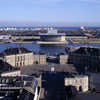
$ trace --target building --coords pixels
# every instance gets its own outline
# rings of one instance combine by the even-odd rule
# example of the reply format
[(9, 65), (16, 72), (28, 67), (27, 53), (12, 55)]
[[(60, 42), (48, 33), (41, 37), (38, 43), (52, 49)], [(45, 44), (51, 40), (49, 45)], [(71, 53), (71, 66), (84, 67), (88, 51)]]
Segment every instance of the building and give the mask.
[(50, 28), (49, 30), (48, 28), (48, 33), (40, 33), (40, 40), (43, 41), (55, 41), (53, 42), (59, 41), (57, 42), (61, 41), (65, 41), (65, 34), (63, 33), (57, 33), (57, 30), (52, 28)]
[(8, 42), (11, 38), (11, 36), (9, 35), (0, 35), (0, 42)]
[(40, 41), (36, 42), (42, 44), (42, 43), (45, 44), (54, 44), (58, 42), (58, 44), (61, 43), (65, 44), (64, 43), (66, 42), (65, 38), (65, 34), (63, 33), (58, 33), (56, 29), (51, 28), (47, 30), (49, 31), (46, 33), (40, 33)]
[(5, 62), (10, 65), (14, 67), (18, 67), (30, 65), (35, 64), (46, 64), (46, 54), (40, 53), (42, 54), (36, 54), (30, 51), (23, 47), (18, 47), (20, 48), (8, 48), (0, 54), (0, 57), (1, 59), (4, 63), (5, 65)]
[(59, 57), (59, 62), (60, 64), (64, 64), (68, 63), (73, 64), (77, 67), (78, 71), (82, 72), (91, 71), (96, 72), (100, 72), (100, 66), (99, 68), (100, 64), (100, 48), (98, 47), (78, 47), (80, 48), (73, 49), (69, 50), (71, 49), (66, 49), (66, 52), (69, 53), (65, 55), (63, 54), (59, 55), (58, 59)]
[(68, 55), (66, 54), (61, 54), (59, 55), (58, 56), (59, 64), (67, 64), (68, 62)]
[(83, 66), (84, 70), (87, 71), (94, 71), (99, 72), (100, 70), (100, 66), (99, 68), (100, 64), (100, 48), (96, 47), (80, 47), (80, 48), (74, 51), (69, 54), (69, 62), (75, 64), (75, 65), (79, 65)]
[[(12, 77), (6, 77), (8, 76), (4, 77), (0, 77), (0, 96), (2, 96), (4, 100), (20, 100), (18, 99), (23, 100), (39, 100), (40, 92), (40, 87), (36, 78), (32, 76), (24, 75), (20, 75), (22, 76)], [(10, 97), (10, 99), (7, 98)], [(6, 97), (5, 95), (6, 93)]]
[(93, 90), (99, 93), (100, 93), (100, 73), (90, 73), (90, 82), (89, 80), (90, 84), (90, 88), (92, 92)]
[(65, 77), (65, 86), (74, 86), (78, 92), (84, 92), (88, 91), (89, 84), (88, 77), (89, 76), (79, 75), (71, 75), (73, 76)]
[(84, 39), (88, 39), (88, 37), (86, 36), (66, 36), (66, 40), (70, 40), (81, 39), (79, 40)]
[(83, 31), (85, 31), (86, 30), (84, 26), (82, 26), (79, 28)]
[(40, 54), (34, 54), (33, 59), (33, 64), (46, 64), (47, 60), (46, 62), (47, 56), (47, 55), (43, 53), (38, 53)]

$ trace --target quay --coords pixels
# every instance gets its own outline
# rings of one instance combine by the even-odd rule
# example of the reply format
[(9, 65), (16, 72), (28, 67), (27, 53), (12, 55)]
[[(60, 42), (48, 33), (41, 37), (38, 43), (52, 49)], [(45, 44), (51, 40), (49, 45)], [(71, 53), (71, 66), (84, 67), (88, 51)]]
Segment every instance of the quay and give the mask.
[(20, 42), (10, 42), (13, 44), (21, 44), (19, 43), (24, 44), (28, 44), (29, 43), (30, 44), (35, 42), (31, 41), (22, 41)]
[(67, 41), (63, 42), (59, 42), (58, 40), (58, 42), (54, 42), (50, 41), (49, 42), (45, 41), (37, 41), (37, 44), (68, 44), (68, 42)]

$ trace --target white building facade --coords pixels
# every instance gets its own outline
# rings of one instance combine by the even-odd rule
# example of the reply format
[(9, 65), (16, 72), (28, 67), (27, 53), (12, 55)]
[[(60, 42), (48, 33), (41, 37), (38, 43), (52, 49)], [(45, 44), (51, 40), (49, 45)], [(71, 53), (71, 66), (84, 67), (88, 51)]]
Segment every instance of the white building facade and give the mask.
[(70, 78), (65, 78), (65, 86), (74, 86), (75, 87), (77, 91), (84, 92), (88, 91), (89, 84), (88, 83), (88, 76), (79, 76), (81, 75)]

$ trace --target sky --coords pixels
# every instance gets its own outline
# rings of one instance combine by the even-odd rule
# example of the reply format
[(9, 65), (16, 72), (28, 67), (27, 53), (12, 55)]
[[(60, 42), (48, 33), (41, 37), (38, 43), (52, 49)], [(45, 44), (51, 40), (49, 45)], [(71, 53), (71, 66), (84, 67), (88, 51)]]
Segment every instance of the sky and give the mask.
[(100, 26), (100, 0), (0, 0), (0, 25), (31, 25), (37, 25), (37, 24), (41, 26), (41, 25), (45, 24), (46, 25), (50, 24), (55, 25), (75, 26), (85, 25), (86, 26)]

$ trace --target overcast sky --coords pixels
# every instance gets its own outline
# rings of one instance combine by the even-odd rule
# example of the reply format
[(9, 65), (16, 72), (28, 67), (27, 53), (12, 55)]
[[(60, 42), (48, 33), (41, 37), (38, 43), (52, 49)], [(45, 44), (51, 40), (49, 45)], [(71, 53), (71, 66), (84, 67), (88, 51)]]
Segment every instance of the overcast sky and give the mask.
[(83, 25), (100, 26), (100, 0), (0, 0), (0, 25), (6, 24), (8, 25), (12, 24), (13, 25), (18, 24), (23, 25), (27, 24), (28, 25), (32, 25), (38, 23), (44, 23), (46, 24), (51, 23), (52, 25), (55, 24), (65, 25), (69, 26), (73, 25), (74, 26)]

